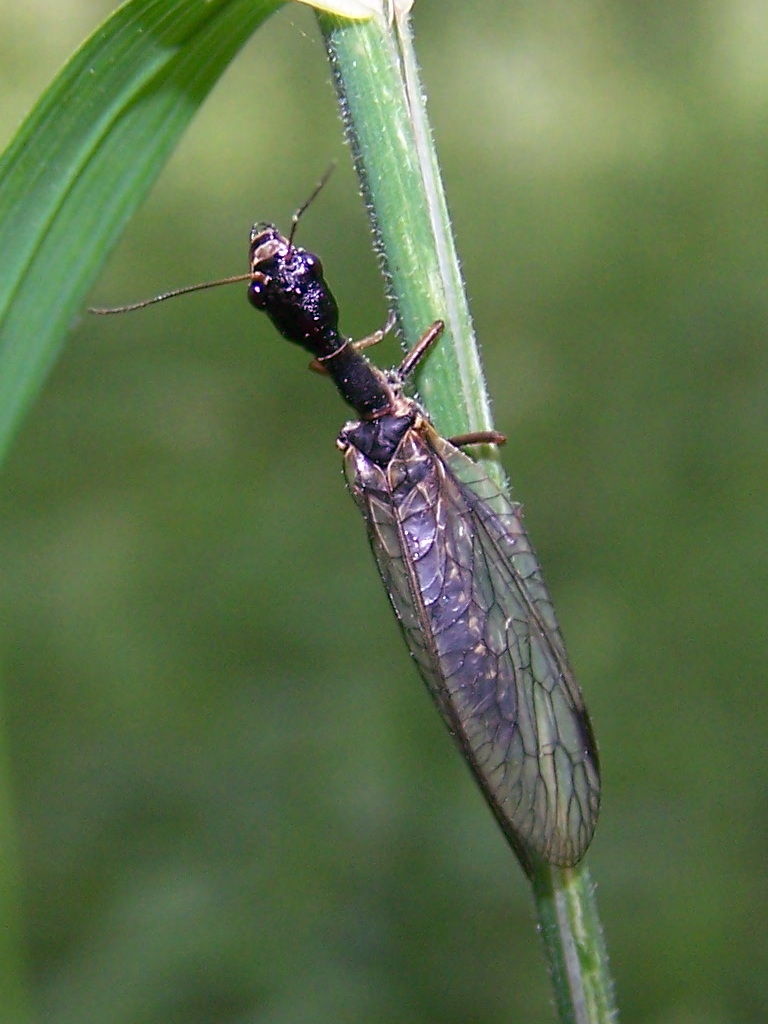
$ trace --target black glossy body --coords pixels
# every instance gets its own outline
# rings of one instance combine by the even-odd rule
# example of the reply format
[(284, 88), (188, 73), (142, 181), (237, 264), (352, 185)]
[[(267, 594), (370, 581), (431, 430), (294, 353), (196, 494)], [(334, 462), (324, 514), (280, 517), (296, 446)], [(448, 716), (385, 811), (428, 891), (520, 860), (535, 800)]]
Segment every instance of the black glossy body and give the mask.
[(251, 230), (250, 257), (253, 279), (248, 292), (249, 301), (258, 309), (265, 311), (283, 337), (305, 348), (331, 376), (343, 398), (365, 419), (381, 416), (393, 407), (393, 393), (385, 375), (366, 360), (340, 332), (338, 325), (339, 315), (337, 303), (323, 276), (323, 267), (319, 258), (306, 250), (295, 246), (272, 225), (259, 223)]
[(252, 229), (250, 302), (268, 314), (283, 337), (307, 349), (333, 379), (339, 391), (361, 418), (344, 425), (338, 440), (349, 488), (364, 518), (378, 569), (410, 650), (435, 703), (515, 852), (529, 873), (538, 858), (563, 867), (577, 864), (591, 841), (599, 811), (600, 785), (597, 748), (581, 693), (573, 675), (546, 586), (519, 511), (480, 466), (438, 434), (416, 402), (403, 395), (403, 377), (439, 335), (442, 323), (432, 325), (399, 371), (381, 372), (338, 329), (338, 308), (316, 256), (295, 246), (271, 225), (259, 224)]

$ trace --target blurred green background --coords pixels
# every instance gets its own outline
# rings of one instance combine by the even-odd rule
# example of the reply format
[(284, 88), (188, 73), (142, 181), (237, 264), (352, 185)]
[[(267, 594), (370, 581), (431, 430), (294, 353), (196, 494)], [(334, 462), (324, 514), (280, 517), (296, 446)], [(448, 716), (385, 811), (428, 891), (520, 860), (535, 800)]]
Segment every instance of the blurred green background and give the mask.
[[(485, 1022), (554, 1019), (529, 890), (412, 670), (342, 478), (334, 438), (347, 413), (332, 388), (247, 305), (243, 285), (109, 321), (83, 318), (16, 444), (0, 488), (4, 704), (18, 823), (1, 825), (7, 852), (17, 832), (35, 1014), (55, 1024)], [(768, 1013), (766, 573), (768, 317), (768, 8), (756, 2), (419, 2), (416, 36), (434, 127), (499, 428), (510, 436), (504, 459), (543, 563), (601, 744), (605, 805), (590, 857), (624, 1020), (655, 1024), (764, 1022)], [(292, 5), (267, 24), (224, 77), (109, 265), (92, 301), (112, 305), (246, 268), (248, 227), (259, 218), (284, 224), (334, 156), (341, 167), (301, 225), (301, 243), (321, 253), (349, 334), (362, 336), (385, 320), (382, 287), (311, 12)], [(0, 2), (0, 128), (4, 141), (65, 58), (111, 9), (107, 2)], [(393, 341), (376, 358), (395, 361)]]

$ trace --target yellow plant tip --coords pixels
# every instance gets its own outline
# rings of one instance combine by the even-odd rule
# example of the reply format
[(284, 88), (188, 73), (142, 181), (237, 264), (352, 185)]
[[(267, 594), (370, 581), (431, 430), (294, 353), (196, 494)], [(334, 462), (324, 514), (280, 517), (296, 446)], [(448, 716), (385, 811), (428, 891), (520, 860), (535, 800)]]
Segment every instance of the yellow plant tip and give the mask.
[(405, 18), (410, 12), (413, 6), (415, 0), (389, 0), (391, 6), (396, 18), (401, 19)]
[(384, 0), (298, 0), (298, 1), (321, 11), (352, 19), (368, 19), (377, 14), (383, 14), (384, 6)]

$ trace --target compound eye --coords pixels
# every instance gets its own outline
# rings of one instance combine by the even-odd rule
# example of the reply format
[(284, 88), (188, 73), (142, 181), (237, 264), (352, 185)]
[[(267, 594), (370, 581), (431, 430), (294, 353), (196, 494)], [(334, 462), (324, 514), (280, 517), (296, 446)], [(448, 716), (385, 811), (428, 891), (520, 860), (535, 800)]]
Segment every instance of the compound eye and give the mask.
[(323, 266), (319, 257), (312, 253), (307, 252), (303, 258), (303, 263), (306, 270), (310, 272), (316, 277), (323, 277)]
[(262, 309), (266, 308), (268, 302), (267, 291), (267, 280), (256, 280), (251, 282), (248, 289), (248, 301), (258, 309)]

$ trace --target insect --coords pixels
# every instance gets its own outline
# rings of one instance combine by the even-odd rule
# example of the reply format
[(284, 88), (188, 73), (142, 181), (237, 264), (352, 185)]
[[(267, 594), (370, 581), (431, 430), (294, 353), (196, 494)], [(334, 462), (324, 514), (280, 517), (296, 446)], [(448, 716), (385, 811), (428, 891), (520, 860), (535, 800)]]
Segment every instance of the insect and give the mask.
[[(271, 224), (261, 223), (252, 228), (250, 243), (251, 281), (247, 297), (255, 307), (266, 312), (282, 336), (308, 350), (360, 418), (344, 425), (338, 439), (349, 489), (363, 516), (378, 569), (412, 655), (449, 730), (461, 750), (507, 838), (528, 871), (537, 856), (558, 867), (576, 865), (593, 837), (599, 807), (600, 785), (597, 747), (579, 687), (573, 676), (539, 564), (522, 522), (520, 506), (509, 501), (487, 474), (452, 442), (441, 437), (417, 402), (403, 393), (407, 378), (444, 329), (439, 320), (430, 327), (397, 369), (383, 372), (365, 357), (360, 349), (381, 339), (387, 328), (356, 344), (340, 334), (338, 308), (317, 256), (295, 245)], [(498, 443), (502, 436), (490, 433), (455, 439), (457, 443)]]
[(448, 440), (440, 436), (419, 404), (404, 393), (408, 377), (439, 337), (445, 325), (436, 320), (397, 369), (383, 371), (368, 360), (361, 349), (382, 339), (390, 325), (357, 343), (340, 333), (338, 305), (325, 279), (321, 259), (292, 242), (298, 219), (323, 185), (327, 175), (295, 215), (288, 238), (267, 222), (255, 225), (250, 236), (250, 273), (181, 289), (129, 306), (95, 312), (123, 312), (203, 287), (248, 279), (250, 303), (267, 314), (281, 335), (312, 353), (314, 367), (327, 373), (359, 419), (346, 423), (337, 438), (349, 489), (362, 514), (380, 574), (407, 643), (435, 703), (513, 849), (529, 874), (537, 858), (561, 867), (573, 866), (582, 858), (592, 838), (599, 810), (600, 782), (597, 747), (582, 696), (573, 675), (538, 561), (523, 525), (520, 506), (510, 501), (482, 468), (459, 449), (460, 444), (502, 442), (502, 435), (486, 433)]

